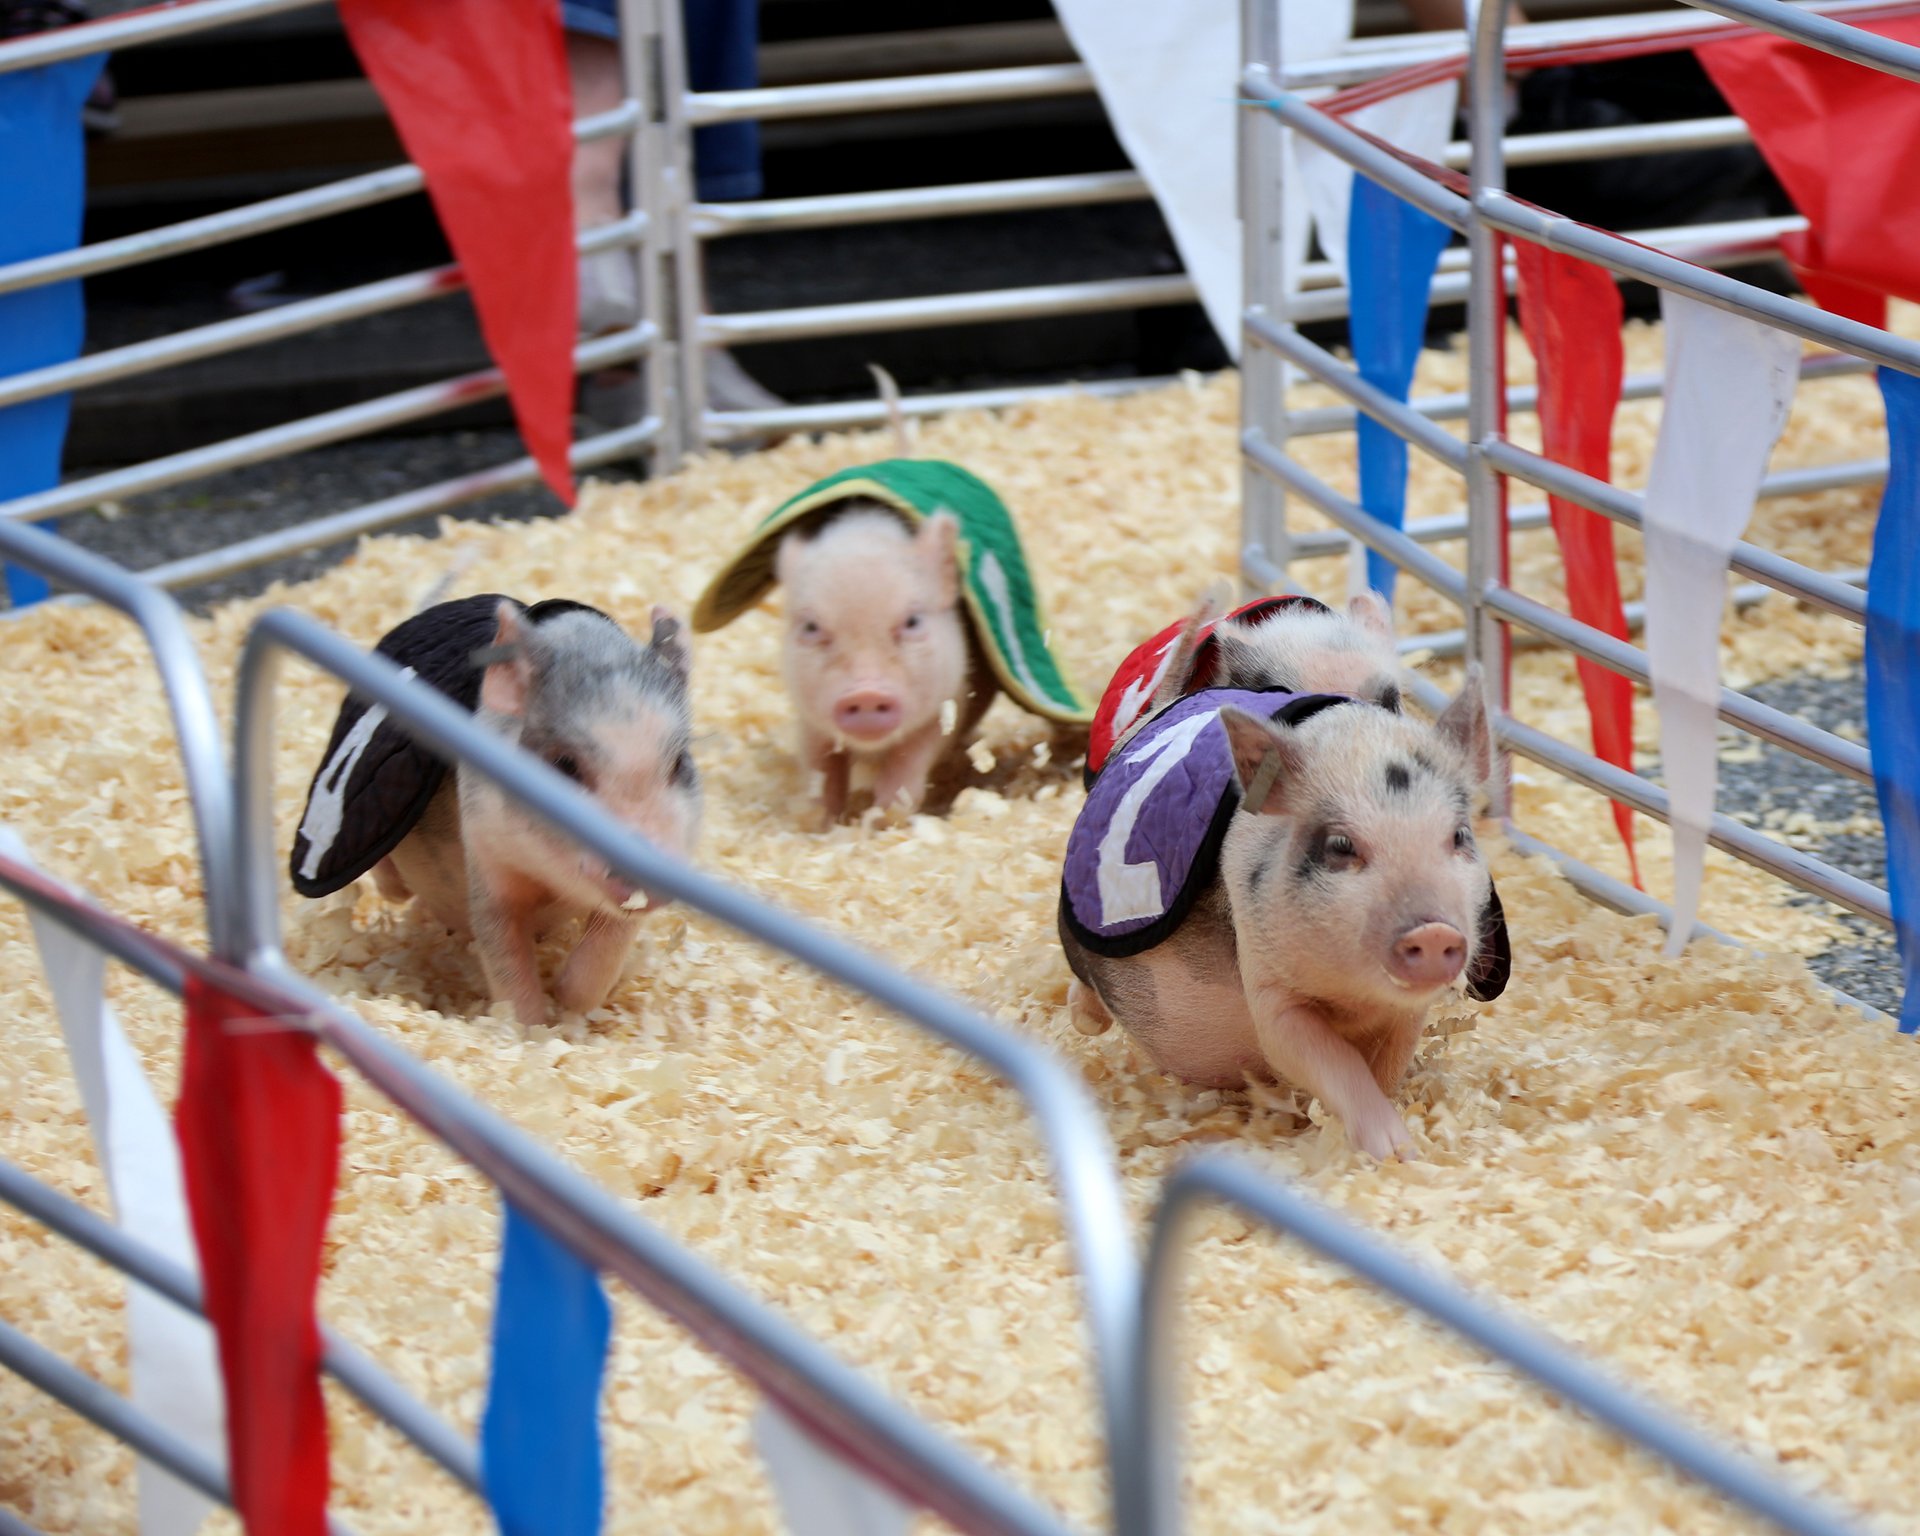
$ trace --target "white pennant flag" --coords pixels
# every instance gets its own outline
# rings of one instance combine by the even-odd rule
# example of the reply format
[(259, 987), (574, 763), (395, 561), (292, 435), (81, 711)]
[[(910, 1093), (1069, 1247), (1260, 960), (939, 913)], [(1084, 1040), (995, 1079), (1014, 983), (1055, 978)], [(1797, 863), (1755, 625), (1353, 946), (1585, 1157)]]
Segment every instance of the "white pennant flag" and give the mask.
[(1665, 348), (1662, 421), (1644, 498), (1647, 642), (1674, 845), (1674, 918), (1666, 953), (1678, 955), (1697, 916), (1717, 784), (1717, 718), (1720, 687), (1719, 640), (1731, 551), (1749, 523), (1767, 459), (1788, 418), (1802, 349), (1796, 337), (1665, 290), (1661, 296)]
[[(84, 1106), (122, 1230), (131, 1238), (198, 1275), (198, 1265), (172, 1128), (104, 996), (104, 957), (98, 949), (28, 906), (29, 917), (56, 1005)], [(142, 1411), (224, 1467), (225, 1463), (224, 1406), (213, 1333), (205, 1321), (131, 1279), (127, 1296), (132, 1402)], [(212, 1507), (211, 1500), (144, 1458), (137, 1464), (141, 1536), (192, 1536)], [(36, 867), (17, 834), (0, 825), (0, 854), (26, 867)]]
[[(1240, 0), (1191, 0), (1179, 5), (1160, 0), (1055, 0), (1056, 13), (1093, 78), (1118, 140), (1151, 189), (1210, 319), (1230, 355), (1239, 357), (1242, 250), (1236, 191), (1238, 116), (1249, 109), (1238, 103)], [(1351, 33), (1353, 0), (1268, 0), (1280, 6), (1283, 61), (1301, 63), (1336, 52)], [(1291, 250), (1304, 249), (1304, 213), (1293, 217), (1294, 199), (1284, 209)]]
[(763, 1402), (754, 1416), (754, 1436), (772, 1482), (789, 1536), (906, 1536), (914, 1513), (891, 1493), (829, 1453), (771, 1404)]

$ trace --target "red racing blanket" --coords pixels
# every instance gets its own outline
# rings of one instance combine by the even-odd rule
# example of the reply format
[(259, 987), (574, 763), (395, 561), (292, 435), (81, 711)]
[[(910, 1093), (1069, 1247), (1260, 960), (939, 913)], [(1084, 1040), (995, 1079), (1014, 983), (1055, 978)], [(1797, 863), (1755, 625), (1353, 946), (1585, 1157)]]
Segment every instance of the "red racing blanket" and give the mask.
[[(1104, 766), (1116, 740), (1137, 724), (1149, 705), (1171, 660), (1186, 619), (1174, 622), (1135, 649), (1118, 667), (1099, 702), (1091, 727), (1084, 777), (1088, 787)], [(1291, 594), (1258, 598), (1204, 626), (1196, 652), (1193, 673), (1183, 694), (1190, 695), (1211, 686), (1216, 668), (1218, 647), (1213, 635), (1219, 624), (1232, 620), (1253, 626), (1291, 609), (1303, 607), (1319, 612), (1329, 612), (1325, 605), (1310, 597)]]

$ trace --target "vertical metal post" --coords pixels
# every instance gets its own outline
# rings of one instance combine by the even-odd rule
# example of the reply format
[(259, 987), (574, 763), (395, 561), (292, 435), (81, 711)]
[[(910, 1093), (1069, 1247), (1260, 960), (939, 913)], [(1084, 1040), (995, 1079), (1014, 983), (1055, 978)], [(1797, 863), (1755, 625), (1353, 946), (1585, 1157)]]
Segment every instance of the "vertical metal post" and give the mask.
[[(1498, 474), (1483, 452), (1483, 445), (1503, 429), (1506, 294), (1499, 234), (1478, 215), (1477, 206), (1469, 213), (1469, 316), (1467, 516), (1465, 656), (1484, 667), (1489, 706), (1500, 716), (1510, 711), (1510, 636), (1506, 625), (1483, 601), (1488, 586), (1505, 578), (1508, 533), (1504, 487)], [(1508, 0), (1469, 0), (1473, 43), (1468, 79), (1471, 156), (1469, 173), (1473, 195), (1504, 188), (1503, 152), (1505, 83), (1503, 31)], [(1510, 783), (1503, 757), (1497, 764), (1490, 790), (1492, 815), (1505, 816), (1510, 808)]]
[[(1242, 107), (1238, 113), (1238, 200), (1243, 242), (1243, 313), (1250, 315), (1270, 314), (1278, 323), (1287, 324), (1292, 283), (1292, 254), (1286, 250), (1282, 174), (1286, 146), (1285, 131), (1269, 112)], [(1243, 587), (1265, 589), (1265, 583), (1249, 576), (1250, 557), (1258, 557), (1285, 571), (1291, 558), (1284, 490), (1242, 457), (1242, 542), (1240, 564)], [(1241, 442), (1262, 438), (1283, 449), (1287, 435), (1285, 365), (1269, 348), (1249, 343), (1243, 330), (1241, 341)], [(1246, 91), (1280, 90), (1280, 45), (1279, 0), (1241, 0), (1241, 73), (1234, 85), (1235, 101)]]
[(701, 452), (708, 446), (705, 352), (699, 335), (705, 307), (702, 250), (692, 215), (696, 197), (692, 135), (687, 109), (688, 83), (682, 0), (655, 0), (659, 41), (659, 87), (662, 112), (659, 171), (661, 239), (670, 242), (673, 327), (676, 341), (681, 447), (684, 452)]
[(676, 375), (678, 364), (673, 328), (668, 322), (670, 295), (665, 254), (671, 232), (661, 180), (664, 140), (661, 67), (660, 0), (619, 0), (620, 49), (627, 96), (637, 106), (637, 119), (630, 138), (627, 171), (630, 207), (647, 215), (647, 226), (633, 250), (641, 321), (652, 325), (656, 336), (648, 355), (641, 362), (643, 381), (641, 413), (659, 422), (659, 433), (648, 455), (653, 470), (672, 469), (681, 458), (683, 426)]

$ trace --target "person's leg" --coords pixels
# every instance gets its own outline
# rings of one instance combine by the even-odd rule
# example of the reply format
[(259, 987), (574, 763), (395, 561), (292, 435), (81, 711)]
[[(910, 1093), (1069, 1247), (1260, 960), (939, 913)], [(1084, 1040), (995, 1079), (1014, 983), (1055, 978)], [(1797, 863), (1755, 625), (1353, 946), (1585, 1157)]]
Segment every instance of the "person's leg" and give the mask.
[[(689, 88), (697, 92), (751, 89), (757, 86), (757, 0), (683, 0)], [(762, 195), (759, 126), (755, 121), (713, 125), (695, 130), (693, 141), (697, 195), (704, 202), (749, 200)]]
[[(615, 0), (560, 0), (575, 116), (591, 115), (615, 109), (624, 97)], [(637, 278), (630, 250), (618, 248), (581, 258), (579, 270), (579, 331), (587, 337), (631, 327), (638, 316)], [(621, 179), (626, 143), (618, 136), (575, 145), (571, 175), (576, 227), (584, 230), (619, 219), (623, 211)]]
[[(757, 87), (757, 38), (758, 0), (682, 0), (689, 87), (695, 91), (742, 90)], [(703, 202), (745, 201), (762, 195), (759, 124), (741, 121), (696, 129), (693, 136), (696, 196)], [(705, 355), (707, 397), (715, 408), (725, 410), (772, 409), (784, 403), (745, 372), (729, 352), (714, 348)]]

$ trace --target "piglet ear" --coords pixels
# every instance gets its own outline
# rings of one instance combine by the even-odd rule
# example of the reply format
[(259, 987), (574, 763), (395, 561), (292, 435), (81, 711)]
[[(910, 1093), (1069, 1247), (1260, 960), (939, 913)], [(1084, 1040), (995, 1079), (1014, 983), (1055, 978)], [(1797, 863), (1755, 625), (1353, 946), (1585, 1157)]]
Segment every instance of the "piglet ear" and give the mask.
[(1367, 590), (1353, 595), (1347, 606), (1347, 616), (1363, 629), (1390, 642), (1395, 638), (1391, 610), (1385, 598), (1378, 592)]
[(496, 607), (496, 631), (491, 646), (479, 654), (487, 662), (480, 697), (481, 707), (496, 714), (517, 717), (524, 713), (533, 678), (532, 661), (528, 654), (527, 628), (514, 604), (503, 600)]
[(691, 653), (682, 621), (663, 605), (655, 605), (651, 612), (652, 626), (649, 648), (683, 683), (691, 676)]
[(1502, 906), (1496, 890), (1490, 882), (1488, 900), (1479, 913), (1477, 942), (1475, 958), (1468, 972), (1466, 989), (1469, 996), (1480, 1001), (1490, 1001), (1498, 997), (1505, 989), (1511, 974), (1511, 950)]
[(1485, 698), (1483, 671), (1477, 662), (1468, 666), (1462, 689), (1435, 720), (1435, 730), (1465, 756), (1474, 788), (1484, 787), (1492, 773), (1493, 748)]
[(1258, 814), (1281, 814), (1285, 809), (1289, 782), (1300, 769), (1303, 755), (1291, 731), (1230, 705), (1219, 710), (1219, 717), (1228, 737), (1235, 782), (1242, 794), (1242, 809)]
[(795, 530), (786, 534), (778, 544), (775, 557), (775, 579), (781, 586), (791, 586), (805, 557), (804, 551), (808, 540), (801, 531)]
[(920, 526), (915, 537), (915, 543), (936, 583), (939, 603), (950, 606), (959, 599), (959, 574), (957, 564), (958, 523), (952, 513), (941, 511), (927, 518)]

